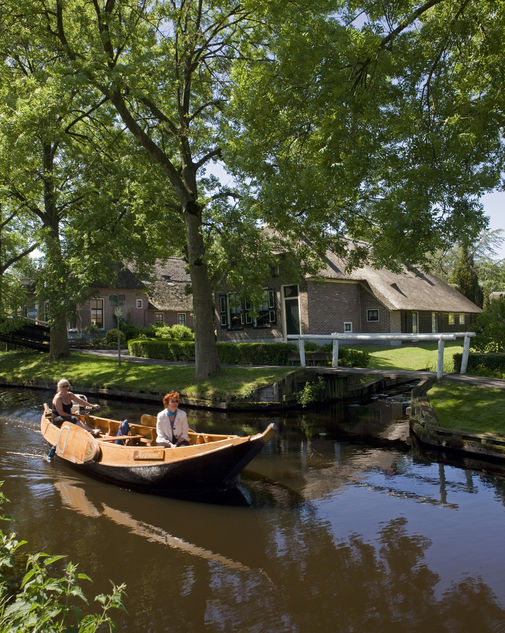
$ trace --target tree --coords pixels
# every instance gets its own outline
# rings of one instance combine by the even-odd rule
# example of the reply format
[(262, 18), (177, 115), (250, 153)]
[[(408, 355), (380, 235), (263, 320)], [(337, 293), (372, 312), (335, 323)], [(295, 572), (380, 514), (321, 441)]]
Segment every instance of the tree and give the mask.
[(264, 30), (263, 47), (270, 52), (261, 61), (245, 60), (236, 69), (235, 77), (238, 87), (230, 104), (226, 156), (259, 208), (258, 214), (286, 235), (309, 237), (313, 243), (345, 250), (345, 237), (368, 242), (352, 245), (353, 264), (366, 257), (390, 268), (400, 261), (428, 264), (430, 253), (465, 236), (474, 236), (487, 224), (478, 200), (481, 193), (498, 185), (503, 158), (501, 112), (495, 109), (500, 97), (496, 82), (482, 66), (493, 61), (505, 17), (503, 7), (479, 0), (449, 3), (435, 0), (424, 2), (410, 1), (398, 3), (348, 2), (326, 7), (326, 15), (301, 10), (298, 22), (279, 20), (270, 31)]
[(503, 296), (495, 300), (490, 301), (485, 311), (478, 315), (476, 326), (477, 334), (472, 342), (472, 347), (481, 352), (505, 352), (505, 298)]
[(197, 381), (218, 368), (217, 350), (214, 339), (214, 312), (212, 290), (209, 280), (202, 227), (205, 202), (198, 180), (198, 172), (220, 153), (217, 130), (221, 108), (229, 93), (228, 74), (238, 39), (247, 37), (255, 18), (248, 7), (229, 1), (217, 3), (200, 1), (138, 3), (127, 0), (89, 3), (79, 0), (69, 3), (53, 0), (43, 5), (30, 2), (16, 3), (16, 12), (26, 26), (41, 25), (36, 40), (59, 55), (61, 76), (70, 83), (78, 81), (99, 91), (111, 104), (138, 144), (145, 150), (172, 188), (177, 204), (173, 209), (184, 225), (184, 245), (191, 275), (195, 320)]
[(448, 281), (455, 286), (461, 293), (480, 307), (482, 307), (483, 301), (483, 291), (479, 283), (478, 276), (473, 257), (467, 244), (463, 244), (459, 249), (460, 253), (455, 267)]
[[(6, 207), (2, 206), (0, 201), (0, 322), (8, 312), (12, 312), (19, 303), (11, 297), (11, 290), (14, 285), (9, 278), (8, 271), (35, 250), (37, 243), (29, 240), (26, 234), (22, 229), (21, 223), (15, 211), (10, 210)], [(19, 298), (18, 293), (15, 297)]]
[[(393, 268), (399, 261), (426, 262), (428, 253), (457, 239), (463, 232), (473, 235), (486, 225), (477, 198), (498, 183), (502, 163), (501, 114), (495, 107), (501, 82), (489, 79), (504, 19), (501, 4), (489, 11), (488, 0), (459, 0), (455, 4), (437, 0), (396, 2), (303, 0), (288, 3), (275, 0), (214, 1), (208, 0), (94, 0), (50, 0), (43, 2), (6, 0), (14, 19), (43, 50), (51, 51), (60, 82), (102, 95), (115, 109), (117, 116), (156, 166), (158, 177), (171, 188), (171, 219), (187, 256), (194, 298), (197, 381), (218, 369), (207, 237), (219, 233), (223, 252), (237, 246), (240, 227), (256, 242), (258, 229), (267, 224), (276, 229), (281, 248), (297, 247), (300, 260), (309, 267), (320, 261), (327, 247), (342, 253), (352, 237), (351, 263), (358, 264), (365, 258)], [(221, 156), (232, 169), (243, 193), (239, 206), (212, 204), (231, 196), (205, 177), (205, 167)]]
[[(147, 224), (142, 222), (136, 205), (147, 200), (151, 207), (151, 225), (155, 225), (160, 206), (152, 197), (166, 193), (157, 186), (149, 188), (151, 180), (144, 172), (145, 189), (141, 191), (133, 184), (146, 165), (128, 144), (128, 138), (114, 126), (111, 111), (103, 107), (105, 100), (90, 88), (63, 85), (49, 53), (33, 41), (21, 30), (2, 42), (4, 58), (0, 96), (3, 105), (0, 123), (2, 134), (0, 145), (0, 197), (23, 230), (35, 240), (42, 253), (37, 279), (39, 302), (48, 301), (51, 332), (50, 357), (55, 359), (68, 354), (67, 321), (92, 284), (98, 282), (108, 270), (111, 260), (135, 256), (139, 269), (156, 258), (156, 248), (149, 248), (156, 240), (152, 229), (146, 232)], [(11, 241), (15, 233), (12, 229), (9, 233)], [(24, 250), (33, 250), (33, 245)]]

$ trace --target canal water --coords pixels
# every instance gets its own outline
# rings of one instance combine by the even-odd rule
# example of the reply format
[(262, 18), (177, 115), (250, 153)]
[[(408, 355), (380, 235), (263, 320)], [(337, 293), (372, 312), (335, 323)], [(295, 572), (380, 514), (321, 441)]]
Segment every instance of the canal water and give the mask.
[[(136, 493), (88, 478), (58, 460), (48, 464), (43, 458), (48, 450), (39, 431), (41, 407), (53, 394), (37, 390), (0, 389), (0, 481), (10, 502), (5, 509), (15, 520), (2, 526), (28, 541), (23, 550), (65, 555), (94, 580), (85, 587), (88, 597), (110, 590), (110, 581), (127, 584), (126, 613), (118, 612), (114, 615), (120, 633), (211, 632), (290, 633), (329, 632), (505, 632), (505, 478), (490, 464), (463, 462), (422, 452), (409, 441), (405, 415), (406, 396), (384, 397), (366, 406), (333, 406), (320, 411), (272, 415), (230, 414), (188, 411), (191, 425), (203, 431), (250, 433), (276, 421), (278, 433), (244, 473), (236, 491), (203, 502)], [(157, 406), (101, 401), (104, 416), (135, 419), (145, 412), (156, 413)]]

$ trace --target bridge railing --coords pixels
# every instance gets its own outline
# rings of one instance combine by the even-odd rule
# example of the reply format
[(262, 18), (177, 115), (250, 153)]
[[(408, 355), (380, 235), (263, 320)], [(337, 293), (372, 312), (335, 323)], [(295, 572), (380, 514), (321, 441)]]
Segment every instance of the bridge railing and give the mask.
[(380, 333), (376, 334), (368, 333), (334, 333), (327, 335), (288, 335), (287, 340), (297, 340), (299, 349), (300, 361), (300, 365), (306, 367), (305, 350), (305, 341), (310, 340), (328, 340), (333, 341), (332, 362), (332, 367), (338, 367), (339, 345), (340, 341), (359, 341), (365, 343), (375, 343), (383, 341), (393, 341), (397, 340), (414, 342), (421, 341), (438, 341), (437, 368), (437, 378), (440, 379), (443, 375), (443, 362), (445, 341), (453, 341), (459, 338), (464, 338), (462, 359), (460, 373), (466, 373), (468, 362), (470, 343), (470, 339), (475, 336), (475, 332), (455, 332), (453, 333)]

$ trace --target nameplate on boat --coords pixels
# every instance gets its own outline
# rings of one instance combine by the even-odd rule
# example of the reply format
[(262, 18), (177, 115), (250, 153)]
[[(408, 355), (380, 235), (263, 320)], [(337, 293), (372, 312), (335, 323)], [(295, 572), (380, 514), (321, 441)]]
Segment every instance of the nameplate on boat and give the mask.
[(149, 461), (156, 460), (164, 460), (164, 449), (159, 449), (161, 450), (151, 451), (135, 450), (133, 454), (134, 460), (145, 460)]

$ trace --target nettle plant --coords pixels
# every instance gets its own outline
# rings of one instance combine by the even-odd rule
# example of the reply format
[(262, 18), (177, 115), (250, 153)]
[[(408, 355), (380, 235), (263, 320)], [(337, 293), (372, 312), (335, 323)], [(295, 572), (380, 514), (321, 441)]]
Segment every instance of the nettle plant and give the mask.
[[(82, 581), (92, 580), (85, 574), (79, 573), (76, 565), (71, 562), (67, 563), (62, 576), (54, 573), (55, 565), (65, 557), (61, 555), (50, 555), (40, 552), (25, 557), (24, 572), (20, 573), (21, 563), (19, 550), (27, 542), (18, 538), (14, 532), (3, 533), (3, 529), (0, 533), (0, 633), (93, 633), (108, 626), (108, 631), (114, 631), (115, 625), (109, 613), (114, 609), (125, 609), (122, 600), (126, 585), (116, 585), (112, 582), (112, 592), (108, 595), (102, 594), (95, 596), (94, 600), (100, 605), (98, 613), (85, 613), (81, 607), (89, 602), (81, 586)], [(0, 490), (0, 507), (8, 501)], [(0, 518), (7, 521), (11, 520), (3, 513)]]

